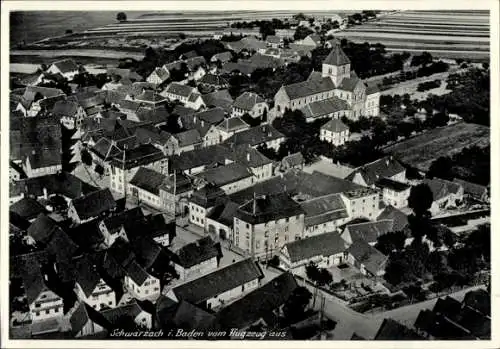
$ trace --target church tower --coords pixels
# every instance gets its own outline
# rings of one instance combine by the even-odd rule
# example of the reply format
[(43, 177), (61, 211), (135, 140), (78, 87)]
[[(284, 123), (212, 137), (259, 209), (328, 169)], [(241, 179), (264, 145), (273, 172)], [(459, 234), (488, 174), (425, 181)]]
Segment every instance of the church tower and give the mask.
[(343, 51), (341, 47), (339, 42), (335, 42), (332, 50), (323, 63), (322, 68), (322, 77), (330, 77), (334, 83), (337, 88), (344, 78), (350, 78), (350, 60)]

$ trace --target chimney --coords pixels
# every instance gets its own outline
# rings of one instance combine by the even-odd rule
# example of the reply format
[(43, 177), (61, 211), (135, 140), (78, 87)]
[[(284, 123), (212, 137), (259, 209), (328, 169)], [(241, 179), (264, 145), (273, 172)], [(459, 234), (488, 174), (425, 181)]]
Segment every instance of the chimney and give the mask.
[(48, 193), (46, 188), (44, 186), (43, 191), (43, 196), (46, 201), (48, 198)]
[(32, 151), (32, 155), (36, 155), (36, 150), (33, 149)]
[(250, 154), (248, 151), (247, 155), (246, 159), (247, 157), (247, 162), (250, 162)]
[(196, 114), (193, 119), (193, 122), (196, 123), (197, 121), (197, 119)]
[(253, 206), (253, 215), (257, 214), (256, 213), (256, 194), (254, 190)]
[(204, 120), (201, 120), (201, 126), (204, 127)]

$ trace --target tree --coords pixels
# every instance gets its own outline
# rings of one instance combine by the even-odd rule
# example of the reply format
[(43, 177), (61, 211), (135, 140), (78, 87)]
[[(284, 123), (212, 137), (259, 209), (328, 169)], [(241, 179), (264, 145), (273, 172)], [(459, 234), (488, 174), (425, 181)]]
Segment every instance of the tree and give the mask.
[(259, 32), (264, 40), (270, 35), (275, 35), (276, 32), (275, 31), (274, 27), (273, 27), (271, 22), (264, 21), (260, 26), (259, 31)]
[(65, 32), (65, 34), (71, 34), (74, 32), (70, 29), (67, 29)]
[(179, 36), (180, 39), (182, 40), (186, 39), (186, 37), (185, 33), (180, 33)]
[(55, 211), (60, 211), (58, 212), (64, 211), (68, 208), (66, 200), (62, 196), (58, 195), (53, 195), (49, 200), (49, 204), (53, 207)]
[(122, 22), (127, 21), (127, 17), (126, 13), (122, 12), (118, 12), (120, 13), (117, 13), (116, 19), (120, 22)]
[(328, 270), (323, 268), (319, 268), (314, 264), (311, 262), (310, 264), (306, 266), (306, 274), (308, 278), (316, 283), (316, 285), (321, 286), (326, 285), (331, 283), (333, 279), (331, 274)]
[(81, 157), (82, 163), (88, 166), (91, 166), (92, 164), (92, 157), (88, 150), (84, 149), (82, 149), (81, 152)]
[(306, 308), (309, 304), (312, 298), (312, 294), (307, 288), (300, 286), (293, 290), (291, 295), (285, 303), (283, 307), (283, 312), (287, 322), (291, 324), (296, 322), (302, 319), (305, 313)]
[(375, 248), (381, 252), (385, 255), (389, 255), (392, 251), (399, 251), (403, 249), (406, 238), (406, 236), (402, 230), (397, 232), (390, 232), (386, 234), (382, 235), (377, 238), (377, 242)]
[(410, 193), (408, 200), (408, 205), (413, 211), (417, 217), (430, 216), (429, 210), (433, 202), (433, 194), (429, 186), (425, 183), (421, 183), (411, 188)]
[(452, 161), (450, 157), (442, 157), (437, 158), (434, 162), (432, 162), (426, 175), (427, 178), (433, 178), (435, 177), (448, 180), (453, 179), (453, 174), (452, 169), (453, 165)]
[(293, 18), (298, 21), (302, 21), (307, 19), (305, 15), (303, 14), (305, 13), (299, 13), (295, 15), (294, 14)]
[(96, 173), (100, 176), (104, 175), (104, 169), (102, 165), (98, 164), (96, 164), (94, 169)]
[(314, 33), (313, 30), (303, 26), (298, 26), (294, 34), (294, 40), (301, 40), (305, 38), (309, 35), (313, 33)]

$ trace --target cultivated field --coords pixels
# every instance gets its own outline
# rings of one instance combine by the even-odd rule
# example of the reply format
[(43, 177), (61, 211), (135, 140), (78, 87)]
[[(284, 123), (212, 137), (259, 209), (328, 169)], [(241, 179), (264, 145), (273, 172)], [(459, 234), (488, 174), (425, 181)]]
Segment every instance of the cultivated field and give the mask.
[(436, 159), (442, 156), (448, 156), (460, 151), (464, 148), (469, 146), (476, 145), (481, 147), (486, 146), (490, 143), (490, 131), (489, 127), (475, 124), (461, 122), (459, 123), (439, 128), (429, 131), (405, 141), (390, 146), (383, 150), (386, 154), (392, 154), (397, 157), (402, 161), (422, 171), (427, 171), (432, 162)]
[(383, 43), (391, 51), (407, 51), (411, 53), (426, 51), (430, 52), (433, 56), (449, 58), (488, 59), (489, 55), (489, 13), (485, 11), (403, 11), (395, 13), (390, 13), (375, 21), (352, 27), (342, 32), (337, 33), (336, 36), (343, 37), (355, 42)]

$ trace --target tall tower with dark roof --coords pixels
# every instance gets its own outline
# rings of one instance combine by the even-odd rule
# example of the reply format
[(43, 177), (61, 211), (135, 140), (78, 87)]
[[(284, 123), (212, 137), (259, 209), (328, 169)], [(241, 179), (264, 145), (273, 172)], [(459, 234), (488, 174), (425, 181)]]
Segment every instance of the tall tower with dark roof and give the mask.
[(323, 63), (322, 68), (322, 77), (330, 77), (334, 83), (337, 88), (340, 84), (344, 78), (350, 78), (350, 61), (340, 46), (341, 43), (335, 42), (332, 50)]

